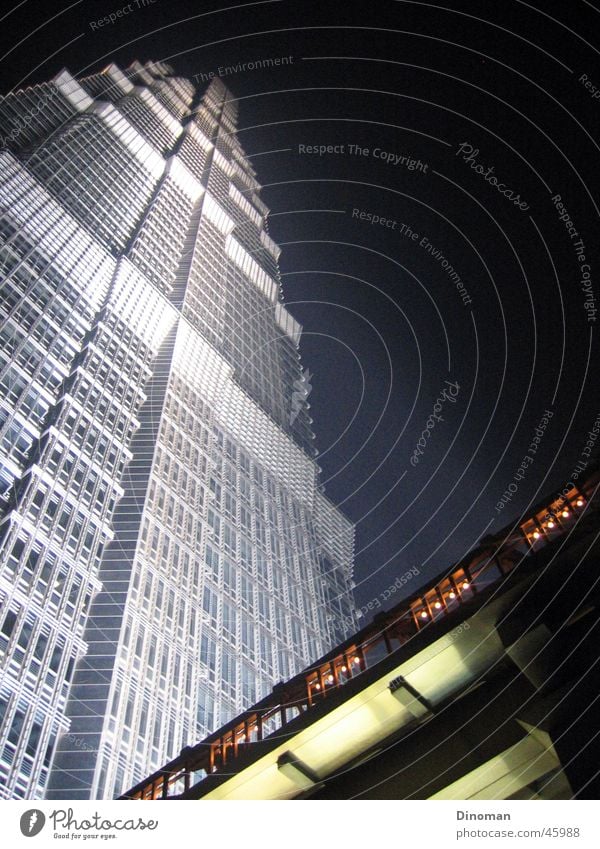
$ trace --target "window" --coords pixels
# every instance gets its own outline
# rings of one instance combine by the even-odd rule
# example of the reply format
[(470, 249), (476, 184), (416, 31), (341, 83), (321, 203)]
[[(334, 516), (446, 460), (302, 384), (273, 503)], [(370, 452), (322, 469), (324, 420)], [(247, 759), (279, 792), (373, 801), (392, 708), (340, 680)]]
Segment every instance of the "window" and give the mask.
[(261, 633), (259, 638), (260, 656), (260, 669), (270, 675), (273, 675), (273, 647), (271, 639), (268, 635)]
[(235, 567), (229, 559), (225, 558), (223, 560), (223, 586), (225, 590), (231, 597), (235, 599), (237, 594), (236, 592), (237, 576)]
[(242, 652), (249, 660), (254, 660), (255, 656), (255, 637), (254, 626), (251, 620), (250, 621), (245, 615), (242, 620), (241, 632)]
[(64, 646), (59, 643), (57, 643), (54, 648), (52, 654), (50, 662), (50, 671), (57, 672), (62, 657)]
[(244, 536), (240, 536), (240, 557), (242, 568), (246, 569), (248, 572), (252, 573), (253, 567), (252, 547), (249, 541)]
[(221, 521), (218, 515), (211, 509), (209, 509), (207, 517), (209, 528), (210, 528), (213, 542), (217, 545), (219, 544), (220, 536)]
[(242, 702), (244, 707), (250, 707), (256, 699), (256, 682), (253, 670), (244, 664), (242, 664)]
[(27, 650), (33, 629), (33, 621), (24, 621), (18, 640), (17, 644), (21, 649)]
[(286, 629), (286, 616), (285, 611), (280, 605), (276, 604), (275, 607), (275, 629), (277, 637), (282, 640), (286, 640), (287, 636)]
[(42, 730), (42, 726), (37, 722), (33, 722), (26, 749), (26, 754), (32, 757), (36, 754)]
[(48, 642), (48, 636), (43, 633), (39, 636), (34, 652), (34, 658), (41, 661), (44, 655)]
[(257, 552), (256, 558), (257, 564), (257, 577), (259, 582), (265, 587), (269, 587), (269, 570), (266, 556), (261, 552)]
[(9, 610), (6, 615), (4, 622), (1, 629), (1, 633), (8, 639), (11, 637), (17, 618), (17, 614), (15, 611)]
[(299, 621), (293, 617), (291, 619), (291, 625), (292, 643), (298, 653), (302, 655), (304, 653), (303, 642), (303, 638), (302, 629)]
[(216, 629), (217, 627), (218, 603), (217, 595), (209, 586), (205, 586), (203, 592), (203, 610), (206, 615), (211, 626)]
[(236, 659), (232, 653), (225, 649), (222, 655), (221, 674), (223, 690), (225, 694), (235, 698), (236, 693), (237, 671), (237, 664)]
[(4, 698), (0, 698), (0, 726), (2, 726), (7, 710), (8, 706), (8, 701)]
[(19, 562), (24, 551), (26, 542), (18, 537), (13, 546), (10, 557), (17, 563)]
[(227, 602), (223, 602), (223, 638), (235, 646), (237, 639), (237, 612), (233, 605)]
[(259, 590), (258, 593), (259, 615), (259, 620), (267, 627), (271, 627), (271, 615), (270, 600), (268, 595), (264, 590)]
[(212, 695), (203, 689), (198, 692), (197, 721), (202, 730), (201, 735), (214, 729), (215, 716), (215, 707)]
[(242, 574), (241, 577), (241, 606), (251, 614), (254, 612), (254, 587), (252, 581), (247, 576)]
[(235, 557), (237, 545), (237, 534), (235, 530), (228, 524), (224, 523), (224, 527), (223, 544), (226, 551), (227, 551)]
[(252, 526), (252, 518), (250, 510), (243, 506), (242, 506), (240, 510), (240, 517), (242, 529), (249, 535), (251, 534)]
[(280, 650), (278, 652), (278, 656), (279, 676), (284, 680), (290, 677), (290, 668), (289, 655), (287, 651)]
[(216, 672), (216, 643), (210, 636), (203, 632), (200, 639), (200, 663), (208, 670), (208, 678), (211, 682), (215, 682)]
[(206, 549), (205, 560), (208, 567), (208, 574), (217, 584), (219, 580), (219, 555), (211, 546), (207, 544)]
[(18, 744), (25, 719), (26, 714), (25, 714), (24, 710), (18, 709), (16, 710), (8, 735), (8, 741), (14, 745)]

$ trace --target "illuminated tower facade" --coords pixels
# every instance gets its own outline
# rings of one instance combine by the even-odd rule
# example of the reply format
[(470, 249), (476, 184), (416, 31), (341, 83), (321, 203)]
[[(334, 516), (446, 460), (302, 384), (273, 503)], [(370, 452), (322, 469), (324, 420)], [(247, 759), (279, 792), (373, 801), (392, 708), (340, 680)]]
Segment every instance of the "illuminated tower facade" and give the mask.
[(66, 70), (49, 82), (1, 98), (0, 117), (6, 133), (0, 155), (0, 675), (0, 796), (7, 798), (110, 798), (242, 710), (355, 629), (352, 594), (353, 526), (322, 493), (298, 347), (301, 329), (283, 304), (277, 261), (279, 250), (266, 231), (267, 215), (255, 174), (236, 136), (236, 107), (223, 83), (215, 79), (200, 100), (191, 84), (164, 63), (134, 64), (123, 72), (115, 66), (76, 81)]

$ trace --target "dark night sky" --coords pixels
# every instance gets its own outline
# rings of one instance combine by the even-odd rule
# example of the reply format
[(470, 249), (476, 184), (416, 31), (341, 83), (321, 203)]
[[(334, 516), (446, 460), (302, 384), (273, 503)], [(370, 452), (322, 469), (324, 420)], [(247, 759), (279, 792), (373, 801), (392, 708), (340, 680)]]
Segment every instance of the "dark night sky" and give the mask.
[[(302, 359), (314, 374), (310, 399), (328, 494), (357, 524), (357, 601), (365, 604), (405, 570), (417, 565), (424, 581), (450, 564), (549, 490), (568, 481), (599, 412), (596, 327), (583, 305), (600, 295), (599, 216), (600, 12), (589, 2), (447, 0), (440, 4), (386, 0), (354, 3), (277, 1), (241, 5), (163, 0), (132, 2), (126, 15), (96, 31), (90, 23), (128, 5), (97, 0), (53, 5), (26, 0), (4, 19), (3, 91), (45, 80), (65, 66), (76, 76), (97, 70), (113, 60), (122, 66), (135, 59), (164, 59), (189, 77), (257, 60), (293, 56), (289, 65), (222, 75), (240, 104), (240, 138), (255, 167), (271, 212), (270, 233), (283, 248), (281, 267), (287, 304), (304, 326)], [(513, 478), (547, 408), (553, 413), (537, 452), (510, 505), (499, 514), (494, 507)], [(456, 400), (446, 399), (417, 466), (409, 461), (447, 380), (460, 384)], [(523, 200), (523, 210), (479, 174), (457, 152), (461, 144), (470, 146), (475, 160)], [(463, 281), (470, 303), (465, 303), (440, 261), (420, 243), (424, 237), (444, 256)], [(427, 165), (425, 172), (380, 159), (376, 151), (412, 157)], [(559, 193), (579, 236), (572, 240), (551, 198)], [(353, 208), (396, 222), (387, 228), (353, 217)], [(299, 145), (337, 145), (339, 150), (322, 156), (299, 152)], [(589, 265), (591, 294), (582, 291), (581, 276)], [(574, 245), (582, 238), (586, 263), (578, 262)], [(415, 241), (401, 232), (402, 223), (419, 235)], [(352, 154), (351, 144), (367, 150), (366, 155)], [(598, 100), (584, 82), (598, 86)]]

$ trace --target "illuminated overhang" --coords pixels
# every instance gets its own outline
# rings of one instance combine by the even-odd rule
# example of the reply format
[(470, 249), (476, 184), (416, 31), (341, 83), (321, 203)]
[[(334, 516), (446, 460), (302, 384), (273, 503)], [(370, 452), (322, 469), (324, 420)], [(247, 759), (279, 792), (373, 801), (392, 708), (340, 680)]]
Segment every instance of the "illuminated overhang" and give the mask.
[(204, 187), (191, 173), (177, 156), (171, 156), (167, 161), (167, 165), (165, 170), (165, 174), (170, 176), (178, 187), (185, 193), (192, 202), (196, 202), (204, 191)]
[(204, 397), (211, 405), (216, 404), (226, 390), (226, 386), (232, 382), (232, 368), (222, 357), (183, 317), (179, 322), (177, 338), (172, 363), (173, 372), (177, 374)]
[(154, 82), (154, 78), (148, 72), (144, 66), (138, 60), (134, 60), (130, 65), (130, 69), (135, 73), (137, 77), (145, 83), (145, 84), (150, 85)]
[(115, 63), (110, 63), (102, 72), (102, 74), (110, 78), (125, 94), (129, 94), (135, 89), (134, 85), (130, 82)]
[(278, 302), (275, 306), (275, 318), (280, 328), (291, 338), (295, 345), (299, 345), (302, 331), (302, 325), (297, 322), (286, 309), (284, 305)]
[[(259, 228), (263, 226), (263, 217), (256, 209), (232, 183), (229, 184), (229, 197), (239, 206), (243, 213), (251, 219)], [(262, 240), (262, 231), (261, 233), (261, 242)]]
[(202, 213), (223, 235), (229, 237), (235, 226), (235, 222), (222, 208), (208, 192), (206, 192), (203, 200)]
[(136, 324), (136, 332), (153, 351), (157, 351), (178, 318), (177, 310), (166, 299), (127, 258), (120, 258), (107, 306), (114, 313), (127, 325)]
[(300, 790), (304, 791), (315, 788), (319, 783), (318, 777), (315, 774), (309, 767), (297, 758), (295, 758), (288, 750), (278, 757), (277, 762), (277, 769), (288, 779), (297, 785)]
[(432, 714), (432, 705), (400, 675), (389, 683), (389, 688), (390, 692), (397, 700), (401, 705), (413, 715), (415, 719), (421, 719)]
[(52, 81), (54, 85), (65, 99), (79, 112), (84, 112), (93, 105), (93, 100), (81, 86), (77, 80), (65, 69), (60, 72)]
[[(272, 749), (234, 774), (210, 776), (207, 780), (221, 782), (204, 793), (201, 799), (291, 799), (330, 777), (366, 758), (387, 738), (426, 722), (438, 705), (450, 695), (466, 688), (503, 653), (502, 642), (488, 624), (476, 615), (470, 621), (470, 627), (459, 634), (448, 633), (397, 665), (383, 662), (369, 670), (368, 682), (359, 690), (354, 689), (341, 703), (330, 696), (332, 708), (306, 725), (302, 716), (287, 725), (282, 736), (274, 735)], [(285, 755), (285, 763), (302, 764), (300, 773), (292, 767), (281, 769), (279, 759)], [(360, 687), (362, 676), (353, 683)], [(321, 710), (328, 705), (324, 699)]]
[(522, 739), (442, 790), (429, 798), (439, 800), (491, 800), (506, 799), (516, 794), (545, 775), (561, 767), (561, 763), (548, 733), (518, 719), (519, 724), (526, 733)]
[(102, 101), (97, 101), (91, 109), (109, 128), (114, 134), (136, 158), (157, 181), (162, 175), (165, 167), (165, 160), (155, 150), (120, 113), (112, 104)]
[(278, 285), (274, 279), (267, 274), (264, 270), (231, 234), (227, 237), (226, 246), (226, 251), (228, 256), (261, 292), (272, 302), (276, 305), (278, 297)]
[(234, 172), (234, 168), (233, 164), (226, 159), (220, 152), (219, 150), (215, 148), (213, 156), (213, 162), (227, 177), (231, 178)]
[(192, 138), (207, 152), (213, 149), (214, 145), (199, 126), (193, 120), (185, 125), (184, 132)]
[(263, 245), (271, 254), (277, 262), (281, 253), (281, 249), (267, 233), (263, 229), (260, 234), (260, 238)]
[(256, 192), (253, 192), (250, 199), (253, 204), (257, 208), (264, 218), (268, 217), (270, 211), (269, 208), (259, 196)]
[(141, 98), (163, 123), (173, 134), (176, 139), (183, 131), (182, 126), (149, 89), (144, 86), (134, 86), (136, 94)]

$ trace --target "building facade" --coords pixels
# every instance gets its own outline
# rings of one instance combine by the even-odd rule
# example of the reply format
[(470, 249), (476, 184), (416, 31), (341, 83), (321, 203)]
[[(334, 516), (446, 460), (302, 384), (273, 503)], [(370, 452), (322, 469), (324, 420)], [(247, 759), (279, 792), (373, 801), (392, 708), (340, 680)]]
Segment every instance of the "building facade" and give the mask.
[(280, 251), (267, 233), (267, 214), (256, 176), (236, 136), (236, 107), (223, 83), (215, 79), (202, 98), (165, 63), (135, 63), (123, 72), (115, 66), (76, 81), (66, 70), (49, 82), (0, 99), (4, 135), (0, 179), (0, 488), (0, 796), (6, 798), (111, 798), (175, 755), (188, 740), (202, 738), (343, 638), (354, 622), (352, 592), (353, 526), (322, 493), (298, 345), (302, 330), (283, 304), (277, 261)]

